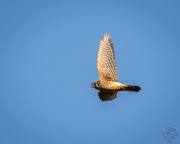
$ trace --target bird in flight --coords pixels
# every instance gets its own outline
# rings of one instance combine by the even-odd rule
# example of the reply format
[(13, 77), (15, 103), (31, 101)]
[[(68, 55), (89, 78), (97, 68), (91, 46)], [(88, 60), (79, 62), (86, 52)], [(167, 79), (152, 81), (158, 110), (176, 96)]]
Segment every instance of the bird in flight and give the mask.
[(138, 86), (130, 85), (123, 84), (119, 82), (118, 81), (118, 76), (116, 64), (115, 59), (114, 48), (112, 43), (111, 42), (110, 35), (107, 33), (105, 33), (104, 37), (101, 39), (98, 52), (97, 60), (97, 64), (96, 64), (99, 75), (99, 81), (94, 82), (90, 85), (94, 88), (98, 90), (100, 90), (98, 94), (100, 99), (103, 101), (107, 101), (115, 99), (117, 95), (118, 91), (127, 91), (134, 92), (138, 92), (142, 89)]

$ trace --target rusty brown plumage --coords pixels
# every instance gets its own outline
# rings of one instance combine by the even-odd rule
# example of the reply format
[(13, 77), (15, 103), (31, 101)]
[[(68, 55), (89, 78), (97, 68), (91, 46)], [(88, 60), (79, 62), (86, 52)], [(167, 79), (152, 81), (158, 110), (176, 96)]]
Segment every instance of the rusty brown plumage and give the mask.
[(119, 82), (118, 81), (118, 77), (117, 68), (115, 60), (115, 54), (113, 45), (111, 41), (110, 36), (108, 33), (105, 33), (104, 37), (101, 39), (98, 51), (97, 62), (97, 67), (99, 75), (99, 81), (95, 82), (91, 84), (93, 88), (100, 90), (99, 94), (98, 92), (99, 97), (102, 101), (106, 101), (111, 100), (116, 98), (118, 91), (126, 91), (137, 92), (142, 89), (138, 86), (134, 86), (130, 85), (122, 84)]

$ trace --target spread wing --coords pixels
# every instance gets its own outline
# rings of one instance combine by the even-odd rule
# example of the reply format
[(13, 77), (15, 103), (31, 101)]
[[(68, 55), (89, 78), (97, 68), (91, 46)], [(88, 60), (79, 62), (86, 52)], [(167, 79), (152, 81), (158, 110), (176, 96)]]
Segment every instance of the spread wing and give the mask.
[(116, 98), (118, 92), (116, 91), (105, 91), (101, 90), (98, 94), (100, 99), (103, 101), (107, 101), (112, 100)]
[(102, 39), (101, 39), (98, 52), (97, 63), (97, 68), (99, 73), (100, 81), (118, 81), (117, 67), (116, 66), (114, 50), (113, 45), (111, 42), (111, 41), (110, 37), (108, 33), (106, 33)]

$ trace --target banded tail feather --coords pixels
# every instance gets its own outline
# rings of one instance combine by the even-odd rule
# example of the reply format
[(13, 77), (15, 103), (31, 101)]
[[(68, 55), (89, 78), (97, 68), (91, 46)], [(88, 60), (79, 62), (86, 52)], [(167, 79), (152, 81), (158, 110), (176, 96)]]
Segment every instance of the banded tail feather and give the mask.
[(141, 89), (142, 88), (138, 86), (126, 85), (120, 88), (122, 89), (119, 91), (126, 91), (135, 92), (139, 92)]

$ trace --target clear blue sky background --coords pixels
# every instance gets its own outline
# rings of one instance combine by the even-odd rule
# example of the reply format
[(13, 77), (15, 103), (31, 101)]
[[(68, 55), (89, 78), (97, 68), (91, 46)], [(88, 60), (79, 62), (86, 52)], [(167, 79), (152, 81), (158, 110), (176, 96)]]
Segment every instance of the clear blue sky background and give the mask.
[[(180, 0), (155, 0), (147, 1), (141, 0), (113, 1), (88, 1), (36, 0), (6, 0), (0, 2), (0, 144), (61, 144), (101, 144), (163, 144), (163, 127), (170, 126), (175, 126), (180, 130), (180, 50)], [(109, 32), (115, 48), (116, 60), (118, 68), (119, 81), (126, 84), (133, 84), (140, 85), (143, 89), (138, 93), (120, 92), (115, 100), (108, 102), (101, 102), (98, 96), (98, 91), (90, 87), (91, 83), (98, 80), (98, 73), (96, 67), (96, 60), (99, 43), (105, 32)]]

